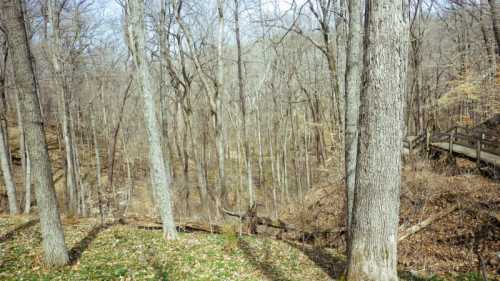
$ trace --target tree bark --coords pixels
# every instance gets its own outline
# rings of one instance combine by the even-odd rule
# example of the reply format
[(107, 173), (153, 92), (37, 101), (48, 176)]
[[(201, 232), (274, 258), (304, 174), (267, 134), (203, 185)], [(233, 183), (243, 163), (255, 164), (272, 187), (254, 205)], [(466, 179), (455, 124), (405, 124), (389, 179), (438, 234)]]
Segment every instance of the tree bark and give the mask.
[(348, 0), (349, 20), (349, 24), (346, 73), (345, 80), (345, 99), (346, 103), (345, 122), (345, 173), (346, 191), (347, 237), (349, 239), (349, 232), (351, 228), (353, 203), (354, 199), (356, 165), (357, 157), (358, 133), (359, 108), (360, 104), (361, 79), (362, 73), (362, 53), (361, 40), (362, 36), (361, 23), (361, 0)]
[(399, 215), (399, 198), (401, 179), (401, 156), (403, 132), (403, 105), (406, 80), (406, 71), (408, 47), (408, 23), (404, 1), (386, 0), (369, 0), (366, 3), (365, 22), (364, 86), (361, 93), (360, 122), (355, 187), (355, 191), (348, 260), (347, 281), (387, 281), (398, 280), (397, 271), (397, 235)]
[(238, 83), (240, 103), (240, 108), (242, 116), (242, 134), (244, 150), (245, 158), (245, 164), (247, 179), (247, 185), (249, 196), (249, 205), (252, 206), (255, 202), (255, 194), (252, 177), (252, 169), (250, 147), (249, 141), (247, 135), (247, 113), (245, 91), (244, 85), (243, 70), (243, 66), (241, 44), (240, 35), (239, 12), (239, 4), (240, 0), (234, 0), (235, 6), (234, 17), (235, 15), (235, 34), (237, 49), (237, 57), (238, 79)]
[(48, 42), (51, 64), (57, 90), (59, 91), (62, 104), (62, 117), (63, 136), (66, 154), (67, 174), (67, 187), (69, 198), (68, 212), (70, 216), (77, 215), (78, 209), (77, 181), (76, 172), (76, 162), (74, 150), (73, 132), (70, 110), (70, 101), (71, 99), (67, 83), (64, 76), (63, 68), (60, 63), (62, 52), (60, 28), (60, 3), (56, 0), (47, 0), (48, 15), (47, 20), (48, 34), (49, 38)]
[(6, 128), (2, 125), (0, 125), (0, 161), (2, 173), (7, 192), (8, 200), (9, 212), (11, 215), (15, 215), (19, 213), (18, 206), (17, 207), (16, 187), (14, 182), (10, 163), (9, 150), (8, 143), (6, 143), (6, 139), (5, 132)]
[(219, 173), (217, 210), (219, 211), (227, 202), (227, 196), (225, 172), (225, 141), (223, 133), (224, 131), (224, 125), (222, 117), (223, 115), (223, 108), (222, 99), (224, 95), (224, 64), (222, 60), (223, 52), (223, 42), (225, 34), (224, 31), (224, 0), (218, 0), (217, 4), (218, 14), (217, 51), (217, 63), (216, 86), (216, 90), (213, 97), (216, 110), (213, 114), (214, 118), (218, 163), (218, 173)]
[(19, 143), (20, 149), (21, 160), (23, 172), (25, 191), (25, 200), (24, 213), (29, 214), (31, 210), (31, 196), (32, 192), (31, 188), (32, 184), (31, 169), (31, 162), (29, 158), (28, 148), (25, 143), (25, 131), (21, 111), (21, 106), (19, 100), (19, 96), (15, 95), (16, 106), (16, 110), (18, 123), (18, 127), (20, 139)]
[(162, 151), (160, 135), (160, 128), (157, 121), (155, 111), (155, 102), (152, 91), (151, 82), (151, 78), (146, 59), (144, 11), (144, 0), (126, 0), (127, 26), (129, 34), (129, 45), (136, 68), (136, 79), (140, 93), (142, 97), (144, 105), (144, 116), (149, 145), (150, 176), (153, 187), (156, 191), (157, 201), (159, 208), (162, 221), (164, 235), (166, 239), (175, 239), (177, 235), (175, 225), (173, 214), (170, 190), (171, 186), (171, 180), (167, 172), (169, 163), (164, 158)]
[(43, 249), (45, 262), (49, 265), (65, 265), (69, 259), (67, 250), (64, 241), (64, 235), (62, 228), (52, 176), (51, 166), (44, 131), (40, 105), (37, 94), (37, 86), (34, 74), (25, 26), (21, 0), (2, 1), (0, 10), (5, 28), (8, 34), (9, 46), (11, 53), (11, 62), (15, 65), (13, 73), (18, 90), (26, 136), (26, 143), (32, 164), (34, 178), (36, 187), (35, 192), (39, 210)]
[[(0, 125), (0, 165), (4, 182), (7, 190), (9, 212), (12, 216), (19, 213), (17, 204), (16, 187), (13, 179), (9, 143), (7, 119), (7, 105), (5, 95), (6, 66), (7, 65), (3, 65), (3, 69), (0, 70), (0, 116), (1, 120)], [(6, 64), (7, 60), (8, 48), (5, 44), (3, 63)]]

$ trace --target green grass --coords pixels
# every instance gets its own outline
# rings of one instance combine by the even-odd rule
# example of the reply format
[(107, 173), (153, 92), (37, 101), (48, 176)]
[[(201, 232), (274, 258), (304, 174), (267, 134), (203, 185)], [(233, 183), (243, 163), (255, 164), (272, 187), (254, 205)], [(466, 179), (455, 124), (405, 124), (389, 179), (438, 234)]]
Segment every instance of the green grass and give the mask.
[[(22, 229), (0, 244), (0, 280), (274, 280), (333, 280), (328, 270), (318, 265), (298, 247), (285, 242), (262, 238), (246, 237), (241, 239), (233, 235), (211, 235), (199, 233), (181, 233), (177, 241), (165, 241), (160, 231), (143, 230), (124, 225), (115, 225), (96, 231), (95, 221), (84, 221), (78, 224), (65, 226), (66, 243), (69, 249), (87, 248), (81, 251), (81, 256), (71, 265), (58, 269), (46, 268), (42, 263), (41, 236), (38, 224)], [(4, 218), (0, 218), (0, 223), (3, 227), (0, 237), (24, 222), (18, 219), (14, 224)]]
[[(343, 257), (328, 249), (315, 249), (288, 242), (259, 237), (248, 237), (240, 238), (234, 233), (229, 232), (223, 235), (212, 235), (200, 233), (181, 233), (177, 241), (164, 241), (161, 231), (146, 230), (126, 225), (108, 225), (100, 228), (95, 220), (83, 220), (76, 224), (64, 226), (66, 243), (73, 257), (72, 264), (58, 269), (45, 267), (42, 260), (41, 235), (38, 222), (21, 217), (8, 218), (0, 217), (0, 280), (170, 280), (202, 281), (207, 280), (259, 280), (282, 281), (305, 280), (344, 280), (341, 276), (345, 261)], [(401, 274), (401, 280), (414, 281), (442, 281), (446, 280), (469, 281), (481, 280), (479, 274), (475, 273), (451, 277), (438, 277), (420, 278), (408, 274)]]

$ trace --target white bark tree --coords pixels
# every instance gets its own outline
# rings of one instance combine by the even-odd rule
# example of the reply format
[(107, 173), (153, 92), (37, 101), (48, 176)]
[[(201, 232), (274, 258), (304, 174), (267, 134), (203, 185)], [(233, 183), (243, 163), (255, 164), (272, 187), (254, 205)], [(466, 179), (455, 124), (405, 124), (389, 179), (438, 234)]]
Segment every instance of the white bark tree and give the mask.
[(163, 228), (163, 232), (166, 239), (176, 239), (177, 234), (173, 214), (170, 190), (171, 180), (167, 172), (169, 163), (164, 157), (161, 145), (160, 128), (156, 115), (156, 107), (153, 95), (151, 76), (149, 72), (146, 56), (146, 34), (144, 18), (144, 0), (126, 0), (126, 10), (128, 37), (129, 46), (136, 70), (136, 81), (138, 90), (143, 100), (144, 108), (144, 116), (149, 146), (150, 173), (152, 188), (155, 189), (156, 201), (158, 205)]

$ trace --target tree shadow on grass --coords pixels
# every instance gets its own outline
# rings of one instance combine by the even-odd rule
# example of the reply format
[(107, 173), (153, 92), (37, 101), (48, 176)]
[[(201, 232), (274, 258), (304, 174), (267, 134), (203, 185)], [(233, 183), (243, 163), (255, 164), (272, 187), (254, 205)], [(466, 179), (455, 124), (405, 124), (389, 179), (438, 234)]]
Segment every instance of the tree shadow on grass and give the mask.
[(303, 253), (312, 261), (324, 271), (329, 276), (334, 279), (339, 279), (344, 272), (346, 265), (345, 261), (329, 253), (325, 249), (321, 248), (317, 248), (307, 245), (301, 245), (288, 241), (284, 241), (289, 245), (299, 250)]
[(84, 251), (87, 250), (91, 243), (95, 240), (99, 233), (117, 224), (117, 222), (111, 222), (113, 223), (108, 223), (100, 225), (97, 225), (91, 229), (83, 239), (72, 247), (69, 252), (70, 259), (70, 263), (68, 264), (72, 265), (76, 264), (81, 257)]
[(39, 222), (39, 220), (38, 219), (35, 219), (31, 220), (18, 226), (12, 230), (1, 236), (0, 237), (0, 244), (12, 239), (20, 232), (24, 230), (33, 226)]
[(259, 270), (269, 279), (273, 281), (290, 281), (281, 270), (272, 265), (272, 263), (268, 260), (259, 260), (258, 256), (257, 251), (250, 246), (248, 242), (243, 239), (239, 239), (238, 246), (242, 251), (249, 262), (255, 267)]

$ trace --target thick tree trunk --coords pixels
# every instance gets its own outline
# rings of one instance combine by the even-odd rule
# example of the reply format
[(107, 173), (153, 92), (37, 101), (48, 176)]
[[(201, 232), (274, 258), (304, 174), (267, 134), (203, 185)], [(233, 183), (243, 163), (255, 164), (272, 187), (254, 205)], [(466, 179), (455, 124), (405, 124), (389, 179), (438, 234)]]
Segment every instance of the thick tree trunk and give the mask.
[(171, 186), (171, 180), (167, 172), (169, 163), (164, 158), (161, 147), (160, 128), (157, 121), (155, 112), (156, 110), (151, 84), (151, 78), (146, 59), (145, 33), (144, 12), (144, 0), (126, 0), (129, 39), (129, 43), (137, 73), (137, 84), (144, 103), (144, 116), (149, 145), (150, 174), (153, 187), (156, 191), (156, 200), (159, 206), (160, 214), (162, 220), (164, 237), (168, 239), (175, 239), (177, 235), (175, 225), (173, 214), (170, 190)]
[(401, 155), (403, 132), (403, 106), (406, 78), (408, 27), (405, 2), (390, 0), (367, 0), (365, 25), (364, 84), (361, 96), (360, 121), (355, 193), (349, 250), (347, 281), (387, 281), (398, 280), (397, 271), (397, 243), (399, 212), (399, 199), (401, 179)]
[(39, 212), (45, 263), (49, 265), (65, 265), (69, 259), (64, 239), (53, 181), (50, 161), (48, 153), (39, 101), (37, 95), (37, 87), (31, 60), (31, 56), (25, 27), (21, 1), (10, 0), (1, 2), (1, 12), (4, 26), (7, 30), (12, 63), (16, 66), (13, 72), (18, 91), (25, 130), (29, 156), (32, 162), (33, 174), (36, 187), (35, 191)]
[(361, 0), (348, 0), (349, 18), (348, 46), (347, 51), (347, 64), (345, 80), (346, 89), (345, 94), (346, 107), (345, 118), (345, 169), (347, 221), (347, 236), (349, 240), (349, 232), (351, 228), (353, 203), (354, 199), (356, 165), (357, 157), (358, 133), (358, 126), (362, 68), (362, 53), (361, 40), (362, 36), (361, 23)]

